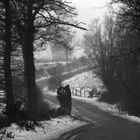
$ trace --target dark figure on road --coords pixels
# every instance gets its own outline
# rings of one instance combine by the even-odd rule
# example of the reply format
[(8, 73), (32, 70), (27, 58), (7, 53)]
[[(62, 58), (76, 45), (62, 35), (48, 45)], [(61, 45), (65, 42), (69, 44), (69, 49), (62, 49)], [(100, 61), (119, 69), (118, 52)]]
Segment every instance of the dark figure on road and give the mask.
[(65, 110), (65, 113), (69, 115), (71, 115), (72, 100), (71, 95), (71, 91), (69, 85), (64, 86), (66, 87), (60, 86), (57, 90), (57, 99), (59, 100), (61, 107), (62, 110)]

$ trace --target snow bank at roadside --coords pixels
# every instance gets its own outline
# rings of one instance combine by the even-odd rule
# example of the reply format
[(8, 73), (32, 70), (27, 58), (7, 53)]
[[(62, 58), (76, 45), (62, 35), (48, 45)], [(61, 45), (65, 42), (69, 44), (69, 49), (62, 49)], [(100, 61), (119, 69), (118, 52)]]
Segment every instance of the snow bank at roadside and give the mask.
[(115, 105), (108, 104), (103, 102), (97, 102), (97, 98), (94, 98), (90, 99), (92, 98), (88, 98), (76, 97), (75, 96), (72, 98), (83, 101), (84, 102), (86, 102), (93, 105), (106, 112), (108, 112), (112, 114), (113, 115), (115, 115), (129, 120), (135, 122), (140, 123), (140, 118), (135, 116), (130, 116), (127, 112), (121, 113), (120, 112)]
[[(21, 130), (17, 125), (13, 124), (9, 127), (7, 128), (7, 132), (13, 132), (13, 133), (15, 136), (13, 140), (44, 140), (53, 140), (59, 138), (62, 134), (72, 130), (79, 127), (86, 125), (88, 123), (78, 120), (74, 119), (68, 116), (64, 117), (54, 118), (48, 121), (42, 121), (41, 124), (43, 125), (43, 129), (42, 127), (36, 127), (35, 131), (31, 131)], [(2, 140), (6, 140), (9, 138), (5, 138)]]

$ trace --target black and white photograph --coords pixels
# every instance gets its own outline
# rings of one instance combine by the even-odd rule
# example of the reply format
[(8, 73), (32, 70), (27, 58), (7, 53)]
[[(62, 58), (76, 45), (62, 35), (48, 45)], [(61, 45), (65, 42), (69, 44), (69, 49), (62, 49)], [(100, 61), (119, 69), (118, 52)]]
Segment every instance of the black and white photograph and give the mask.
[(0, 140), (140, 140), (140, 0), (0, 0)]

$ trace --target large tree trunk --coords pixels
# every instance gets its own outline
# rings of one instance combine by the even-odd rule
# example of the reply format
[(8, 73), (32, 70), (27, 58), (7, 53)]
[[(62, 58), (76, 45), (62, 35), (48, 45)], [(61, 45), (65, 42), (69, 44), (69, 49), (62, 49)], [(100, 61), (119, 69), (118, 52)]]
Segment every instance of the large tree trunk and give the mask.
[(37, 101), (37, 95), (35, 79), (35, 71), (34, 58), (33, 49), (34, 33), (34, 27), (33, 29), (34, 25), (33, 26), (34, 22), (33, 18), (32, 13), (32, 1), (30, 1), (28, 5), (27, 12), (27, 21), (26, 25), (25, 40), (25, 46), (23, 46), (23, 53), (25, 72), (25, 77), (27, 89), (28, 106), (29, 113), (33, 115), (34, 115), (36, 107)]
[(12, 50), (11, 41), (11, 26), (10, 13), (10, 9), (9, 0), (5, 0), (4, 2), (5, 10), (5, 39), (4, 54), (4, 70), (5, 84), (5, 88), (7, 100), (7, 108), (10, 108), (13, 102), (13, 94), (12, 79), (11, 64), (11, 48)]

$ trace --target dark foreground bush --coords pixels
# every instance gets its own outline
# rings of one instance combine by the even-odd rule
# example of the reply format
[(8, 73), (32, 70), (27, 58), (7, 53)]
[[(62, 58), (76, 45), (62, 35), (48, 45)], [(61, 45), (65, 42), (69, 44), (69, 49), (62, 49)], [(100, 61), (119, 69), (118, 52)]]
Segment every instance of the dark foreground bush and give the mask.
[(11, 107), (9, 108), (4, 107), (0, 115), (0, 128), (6, 127), (11, 125), (11, 123), (15, 123), (21, 127), (21, 128), (25, 128), (27, 130), (34, 130), (34, 128), (36, 125), (39, 126), (39, 122), (30, 116), (28, 112), (25, 109), (23, 105), (24, 103), (22, 101), (18, 100), (19, 101), (15, 101)]

